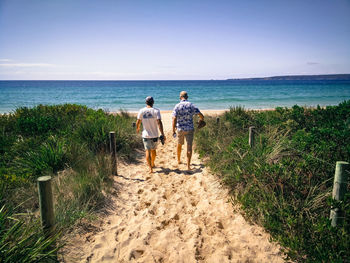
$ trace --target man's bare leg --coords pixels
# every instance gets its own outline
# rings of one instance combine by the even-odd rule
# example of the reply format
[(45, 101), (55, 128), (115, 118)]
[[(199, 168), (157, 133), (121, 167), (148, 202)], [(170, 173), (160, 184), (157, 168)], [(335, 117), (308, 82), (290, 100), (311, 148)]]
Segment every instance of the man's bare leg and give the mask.
[(191, 170), (190, 163), (191, 163), (192, 151), (192, 147), (191, 149), (187, 149), (187, 166), (188, 170)]
[(151, 150), (146, 150), (146, 160), (150, 170), (150, 173), (153, 173), (153, 170), (151, 160)]
[(181, 144), (177, 144), (177, 156), (178, 164), (181, 164), (181, 155), (182, 145)]
[(156, 152), (155, 148), (154, 150), (153, 148), (151, 151), (151, 165), (153, 169), (155, 166)]

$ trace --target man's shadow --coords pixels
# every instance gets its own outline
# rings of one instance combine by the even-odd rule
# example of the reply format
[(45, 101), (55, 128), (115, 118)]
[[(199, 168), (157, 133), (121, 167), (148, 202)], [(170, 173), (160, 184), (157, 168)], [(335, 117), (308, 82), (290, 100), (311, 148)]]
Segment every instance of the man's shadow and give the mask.
[(134, 178), (129, 178), (124, 176), (120, 174), (116, 174), (118, 175), (114, 175), (120, 177), (126, 180), (137, 181), (141, 182), (146, 181), (144, 179)]
[(158, 168), (162, 169), (160, 171), (156, 171), (156, 173), (163, 173), (167, 175), (173, 172), (177, 174), (183, 174), (181, 173), (192, 175), (192, 174), (201, 173), (204, 167), (204, 165), (200, 164), (193, 164), (192, 166), (192, 170), (180, 170), (179, 168), (173, 169), (161, 167)]

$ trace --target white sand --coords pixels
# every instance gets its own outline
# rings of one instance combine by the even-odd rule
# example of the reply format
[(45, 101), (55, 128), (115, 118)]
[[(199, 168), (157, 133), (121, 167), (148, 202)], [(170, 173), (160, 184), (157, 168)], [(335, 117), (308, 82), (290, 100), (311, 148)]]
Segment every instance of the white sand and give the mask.
[[(64, 257), (63, 262), (284, 262), (278, 245), (269, 241), (269, 236), (261, 227), (247, 223), (230, 201), (227, 191), (202, 163), (197, 154), (194, 153), (192, 163), (193, 170), (190, 175), (186, 170), (186, 164), (177, 165), (176, 156), (176, 143), (171, 134), (171, 114), (163, 111), (162, 116), (167, 139), (167, 144), (158, 146), (155, 172), (150, 176), (142, 155), (140, 164), (119, 164), (118, 169), (119, 176), (115, 178), (115, 184), (118, 190), (117, 196), (113, 197), (113, 209), (110, 215), (106, 216), (99, 232), (86, 233), (75, 237), (64, 250)], [(217, 111), (204, 111), (204, 115), (222, 113)], [(182, 152), (183, 163), (186, 163), (184, 152)]]

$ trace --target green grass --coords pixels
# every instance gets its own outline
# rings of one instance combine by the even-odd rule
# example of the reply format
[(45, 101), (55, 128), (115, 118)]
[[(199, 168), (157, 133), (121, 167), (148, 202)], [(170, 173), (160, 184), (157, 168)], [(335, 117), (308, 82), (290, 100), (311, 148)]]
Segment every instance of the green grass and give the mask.
[[(57, 229), (64, 232), (74, 228), (76, 222), (85, 217), (89, 217), (102, 206), (112, 186), (111, 161), (109, 155), (109, 131), (116, 131), (116, 142), (118, 159), (131, 160), (133, 157), (132, 151), (140, 145), (131, 124), (136, 120), (125, 112), (113, 115), (100, 110), (93, 110), (83, 106), (67, 104), (52, 106), (39, 105), (33, 108), (20, 108), (11, 114), (0, 115), (0, 207), (4, 207), (4, 211), (11, 210), (13, 215), (5, 218), (14, 218), (14, 220), (6, 220), (7, 231), (14, 231), (19, 235), (32, 229), (34, 223), (27, 219), (38, 210), (38, 197), (36, 183), (37, 178), (44, 175), (51, 175), (53, 179), (53, 190), (54, 194)], [(36, 249), (32, 238), (23, 243), (25, 248), (16, 243), (16, 239), (2, 239), (0, 245), (1, 253), (12, 253), (20, 255), (20, 249)], [(43, 242), (44, 237), (39, 231), (36, 237)], [(29, 215), (22, 220), (15, 215)]]
[[(257, 222), (268, 230), (272, 236), (284, 246), (289, 257), (299, 262), (346, 262), (350, 257), (350, 218), (349, 192), (344, 201), (337, 204), (345, 211), (346, 216), (344, 224), (338, 228), (332, 228), (328, 219), (332, 203), (331, 194), (336, 161), (350, 161), (350, 131), (349, 127), (350, 113), (350, 101), (346, 101), (337, 106), (311, 109), (295, 106), (291, 109), (283, 108), (277, 108), (273, 111), (247, 111), (240, 107), (234, 108), (222, 115), (218, 126), (214, 117), (208, 120), (207, 127), (199, 131), (196, 135), (197, 150), (202, 157), (207, 157), (209, 166), (229, 186), (250, 220)], [(252, 150), (248, 143), (248, 134), (249, 126), (256, 126), (256, 145)]]
[(0, 210), (0, 262), (6, 262), (10, 263), (15, 262), (56, 262), (56, 254), (59, 247), (55, 245), (59, 235), (57, 234), (46, 238), (41, 231), (39, 222), (31, 220), (26, 222), (20, 219), (17, 219), (15, 215), (5, 209), (3, 206)]

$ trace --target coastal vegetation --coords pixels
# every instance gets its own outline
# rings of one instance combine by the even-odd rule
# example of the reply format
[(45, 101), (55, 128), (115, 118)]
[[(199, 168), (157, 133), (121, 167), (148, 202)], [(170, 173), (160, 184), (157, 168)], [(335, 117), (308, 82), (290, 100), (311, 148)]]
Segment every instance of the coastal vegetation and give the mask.
[[(347, 262), (350, 257), (350, 194), (349, 187), (344, 201), (335, 203), (331, 198), (335, 166), (337, 161), (350, 161), (350, 101), (345, 101), (337, 106), (310, 108), (295, 106), (291, 108), (277, 108), (271, 111), (251, 111), (245, 110), (241, 107), (233, 107), (222, 115), (218, 124), (215, 118), (209, 118), (206, 128), (196, 133), (196, 149), (210, 167), (232, 191), (235, 201), (239, 202), (247, 218), (265, 227), (272, 237), (285, 247), (289, 258), (299, 262)], [(345, 212), (345, 218), (343, 224), (337, 227), (331, 227), (329, 217), (332, 204)], [(251, 149), (248, 142), (248, 131), (250, 126), (255, 126), (255, 146)]]
[[(233, 199), (241, 205), (247, 219), (262, 225), (284, 247), (289, 258), (299, 262), (346, 262), (350, 257), (350, 204), (350, 187), (344, 201), (334, 202), (331, 197), (335, 165), (336, 161), (350, 161), (350, 100), (336, 106), (309, 108), (295, 106), (291, 108), (277, 108), (272, 111), (249, 111), (239, 107), (232, 108), (220, 117), (220, 121), (209, 117), (205, 128), (196, 133), (196, 149), (210, 167), (232, 190)], [(108, 152), (108, 132), (115, 130), (118, 158), (129, 160), (133, 158), (133, 149), (140, 146), (131, 123), (136, 119), (124, 112), (115, 115), (77, 105), (66, 104), (53, 106), (39, 106), (32, 108), (19, 108), (12, 113), (0, 115), (0, 262), (32, 262), (55, 261), (60, 242), (60, 234), (69, 231), (86, 218), (93, 218), (96, 211), (102, 208), (109, 193), (113, 192), (111, 162)], [(52, 175), (57, 233), (47, 238), (42, 232), (39, 219), (36, 179), (44, 175)], [(331, 206), (339, 207), (346, 214), (343, 223), (337, 227), (331, 227), (329, 217)], [(249, 126), (255, 126), (255, 146), (251, 149), (248, 142)]]
[[(132, 150), (139, 146), (132, 125), (134, 118), (124, 112), (117, 114), (110, 114), (100, 110), (95, 110), (79, 105), (67, 104), (63, 105), (49, 106), (40, 105), (33, 108), (21, 107), (12, 113), (0, 115), (0, 262), (42, 262), (42, 260), (56, 260), (55, 254), (58, 248), (52, 248), (52, 244), (59, 239), (59, 234), (71, 230), (81, 219), (90, 217), (98, 210), (102, 208), (107, 196), (112, 190), (112, 180), (111, 162), (108, 152), (109, 141), (108, 136), (110, 131), (115, 131), (118, 157), (122, 159), (132, 159)], [(36, 179), (44, 175), (51, 175), (53, 179), (53, 186), (57, 234), (47, 238), (40, 230)]]

